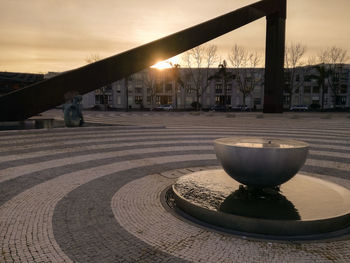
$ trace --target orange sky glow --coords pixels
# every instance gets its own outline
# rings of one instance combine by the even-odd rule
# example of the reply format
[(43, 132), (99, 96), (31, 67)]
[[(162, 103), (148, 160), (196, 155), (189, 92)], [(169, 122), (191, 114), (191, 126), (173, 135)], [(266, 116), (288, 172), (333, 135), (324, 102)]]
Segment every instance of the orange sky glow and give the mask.
[[(215, 1), (203, 0), (199, 2), (192, 0), (165, 1), (157, 0), (131, 0), (127, 1), (115, 0), (103, 0), (99, 1), (87, 0), (0, 0), (0, 71), (6, 71), (44, 73), (51, 71), (65, 71), (85, 65), (87, 57), (94, 53), (103, 58), (111, 56), (184, 29), (254, 2), (254, 0), (219, 0)], [(286, 43), (299, 42), (307, 46), (309, 54), (314, 54), (330, 46), (337, 46), (347, 50), (350, 54), (350, 31), (349, 0), (288, 0)], [(224, 59), (233, 45), (237, 44), (263, 53), (265, 45), (265, 19), (261, 19), (209, 42), (218, 46), (219, 55)]]

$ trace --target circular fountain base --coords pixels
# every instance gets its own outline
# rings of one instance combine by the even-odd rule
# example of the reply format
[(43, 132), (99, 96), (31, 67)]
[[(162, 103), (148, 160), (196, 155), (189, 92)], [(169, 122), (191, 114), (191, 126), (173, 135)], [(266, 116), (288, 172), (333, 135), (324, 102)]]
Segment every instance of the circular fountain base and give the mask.
[(196, 172), (182, 177), (172, 186), (176, 205), (186, 213), (209, 224), (232, 230), (257, 234), (279, 236), (301, 236), (318, 235), (350, 228), (350, 191), (336, 184), (302, 174), (298, 174), (279, 189), (273, 188), (261, 190), (244, 187), (226, 174), (222, 169)]

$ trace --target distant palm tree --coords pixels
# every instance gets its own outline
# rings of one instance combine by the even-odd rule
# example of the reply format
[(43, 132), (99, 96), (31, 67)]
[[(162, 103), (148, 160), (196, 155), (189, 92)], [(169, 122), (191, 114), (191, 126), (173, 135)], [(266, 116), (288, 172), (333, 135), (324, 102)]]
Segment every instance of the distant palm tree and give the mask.
[(234, 79), (235, 75), (227, 71), (227, 64), (226, 60), (222, 60), (224, 61), (218, 65), (218, 69), (216, 73), (208, 78), (208, 80), (220, 80), (222, 83), (224, 91), (224, 98), (223, 105), (225, 108), (226, 110), (227, 98), (227, 85), (230, 80)]
[(179, 86), (180, 88), (184, 88), (184, 83), (181, 78), (180, 71), (180, 65), (178, 64), (174, 64), (170, 62), (169, 63), (171, 67), (171, 77), (174, 83), (174, 89), (175, 97), (174, 95), (175, 101), (175, 109), (178, 109), (178, 103), (177, 98), (179, 90)]

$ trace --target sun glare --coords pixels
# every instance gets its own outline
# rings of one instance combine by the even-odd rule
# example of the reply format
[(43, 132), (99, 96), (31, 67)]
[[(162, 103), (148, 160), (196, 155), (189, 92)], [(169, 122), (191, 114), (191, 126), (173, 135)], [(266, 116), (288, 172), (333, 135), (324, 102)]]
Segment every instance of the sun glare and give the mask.
[(171, 68), (173, 64), (174, 65), (178, 63), (178, 57), (173, 57), (167, 60), (161, 61), (160, 61), (155, 64), (151, 66), (151, 68), (155, 68), (161, 70), (169, 68)]

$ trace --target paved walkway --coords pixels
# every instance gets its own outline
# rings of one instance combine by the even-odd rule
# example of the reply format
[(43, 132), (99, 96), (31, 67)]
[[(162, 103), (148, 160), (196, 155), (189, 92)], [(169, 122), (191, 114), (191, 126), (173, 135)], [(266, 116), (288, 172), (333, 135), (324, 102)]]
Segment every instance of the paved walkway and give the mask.
[[(310, 143), (311, 149), (302, 173), (308, 174), (338, 183), (350, 189), (350, 114), (300, 114), (264, 115), (253, 113), (205, 113), (197, 114), (166, 112), (106, 112), (85, 112), (86, 121), (118, 125), (110, 126), (0, 132), (0, 243), (1, 247), (0, 262), (218, 262), (350, 262), (350, 238), (307, 243), (260, 241), (242, 236), (234, 236), (212, 231), (176, 217), (163, 208), (160, 202), (160, 194), (166, 186), (170, 185), (181, 175), (197, 170), (214, 168), (218, 165), (213, 149), (212, 140), (226, 136), (268, 136), (299, 139)], [(45, 112), (44, 116), (62, 118), (61, 110)]]

